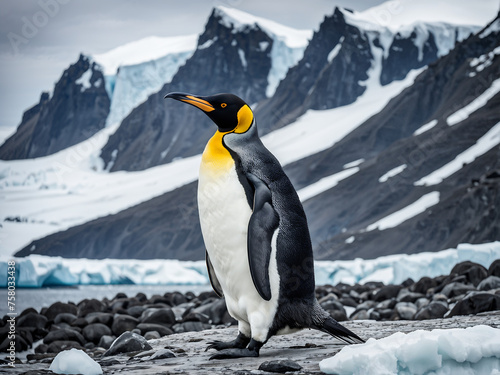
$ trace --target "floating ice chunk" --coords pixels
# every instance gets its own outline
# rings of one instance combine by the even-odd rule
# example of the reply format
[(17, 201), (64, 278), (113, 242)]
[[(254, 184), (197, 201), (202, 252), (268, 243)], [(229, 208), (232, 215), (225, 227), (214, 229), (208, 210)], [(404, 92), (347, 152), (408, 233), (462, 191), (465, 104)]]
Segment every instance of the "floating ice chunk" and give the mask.
[(94, 375), (98, 375), (103, 374), (103, 372), (100, 365), (87, 355), (84, 351), (74, 348), (69, 350), (60, 352), (53, 360), (49, 368), (53, 372), (57, 374), (71, 374)]
[(500, 368), (500, 329), (481, 325), (464, 329), (456, 329), (424, 331), (420, 330), (406, 334), (399, 332), (380, 340), (370, 339), (364, 344), (346, 346), (336, 356), (320, 361), (320, 370), (328, 374), (369, 374), (373, 375), (402, 374), (426, 374), (430, 373), (438, 375), (451, 374), (491, 374), (496, 369)]

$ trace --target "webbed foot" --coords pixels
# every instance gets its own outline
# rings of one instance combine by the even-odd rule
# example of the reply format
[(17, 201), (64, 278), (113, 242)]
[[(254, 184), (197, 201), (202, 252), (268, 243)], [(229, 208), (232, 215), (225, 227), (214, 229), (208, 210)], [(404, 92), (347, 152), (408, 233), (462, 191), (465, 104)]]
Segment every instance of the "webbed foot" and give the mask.
[(228, 349), (242, 349), (246, 347), (249, 343), (251, 339), (244, 335), (240, 332), (236, 339), (228, 342), (217, 341), (209, 342), (207, 347), (205, 351), (207, 351), (210, 349), (214, 349), (218, 351)]
[(210, 360), (217, 359), (229, 359), (233, 358), (252, 357), (258, 357), (260, 353), (256, 350), (251, 350), (247, 348), (242, 348), (244, 349), (226, 349), (222, 350), (210, 357)]

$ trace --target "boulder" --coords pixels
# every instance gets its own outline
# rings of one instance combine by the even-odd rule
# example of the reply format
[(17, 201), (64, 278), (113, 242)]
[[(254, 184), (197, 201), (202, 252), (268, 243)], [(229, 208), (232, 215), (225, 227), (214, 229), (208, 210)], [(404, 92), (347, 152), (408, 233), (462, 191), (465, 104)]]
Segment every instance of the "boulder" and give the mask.
[(436, 319), (441, 318), (447, 313), (448, 309), (442, 302), (433, 301), (426, 306), (420, 309), (415, 315), (414, 319), (419, 320)]
[(462, 315), (477, 314), (482, 312), (500, 310), (500, 295), (483, 292), (478, 293), (472, 294), (463, 299), (456, 303), (456, 304), (450, 312), (449, 317), (457, 315)]
[(162, 336), (170, 335), (174, 333), (173, 330), (163, 325), (147, 323), (141, 323), (137, 325), (136, 329), (139, 329), (142, 335), (144, 335), (148, 332), (152, 331), (156, 331), (157, 332)]
[(382, 287), (374, 296), (374, 300), (378, 302), (380, 302), (389, 299), (396, 298), (403, 287), (400, 285), (391, 285), (393, 284)]
[(500, 277), (500, 259), (496, 259), (498, 260), (493, 261), (489, 268), (488, 269), (488, 276), (495, 276)]
[(477, 289), (482, 291), (486, 291), (494, 289), (500, 289), (500, 277), (492, 275), (490, 275), (485, 279), (481, 281), (477, 287)]
[(85, 299), (78, 304), (78, 316), (80, 317), (84, 317), (88, 314), (94, 312), (105, 312), (107, 308), (105, 304), (102, 302), (96, 299)]
[(488, 270), (483, 266), (477, 263), (469, 261), (464, 261), (454, 266), (450, 273), (451, 274), (455, 274), (462, 275), (466, 276), (467, 280), (475, 286), (476, 286), (484, 279), (488, 276)]
[(148, 331), (144, 336), (146, 340), (159, 339), (161, 337), (159, 333), (156, 331)]
[(55, 341), (75, 341), (79, 343), (82, 347), (86, 342), (83, 336), (78, 332), (72, 329), (60, 329), (53, 331), (49, 332), (45, 337), (43, 341), (45, 344), (49, 344)]
[(167, 349), (161, 349), (157, 351), (148, 359), (153, 360), (162, 359), (173, 358), (177, 356), (171, 351), (172, 350)]
[(30, 312), (26, 314), (21, 316), (16, 322), (16, 327), (32, 327), (36, 328), (45, 329), (48, 320), (46, 316), (39, 314), (35, 312)]
[(467, 293), (467, 292), (476, 290), (476, 288), (471, 285), (464, 284), (460, 282), (452, 282), (444, 287), (441, 292), (446, 296), (450, 298), (462, 295)]
[(399, 317), (404, 320), (412, 320), (417, 311), (417, 308), (413, 303), (409, 302), (400, 302), (396, 304), (395, 309), (396, 312)]
[(109, 356), (124, 353), (140, 351), (151, 350), (152, 348), (144, 337), (135, 333), (129, 332), (124, 332), (115, 340), (107, 351), (102, 356)]
[(84, 319), (86, 320), (88, 324), (99, 323), (101, 323), (111, 327), (113, 320), (113, 314), (109, 313), (99, 312), (95, 312), (87, 314)]
[(107, 335), (103, 335), (100, 339), (98, 345), (98, 347), (101, 347), (105, 349), (109, 349), (111, 345), (114, 341), (116, 338), (115, 336)]
[(158, 309), (152, 309), (155, 310), (150, 314), (148, 314), (149, 310), (153, 310), (149, 309), (144, 312), (141, 318), (141, 323), (148, 323), (165, 325), (170, 326), (176, 323), (176, 318), (174, 313), (171, 308), (162, 308)]
[(58, 340), (50, 343), (47, 348), (46, 352), (49, 353), (58, 353), (62, 351), (71, 349), (73, 348), (83, 350), (84, 348), (79, 342), (68, 340)]
[(259, 366), (259, 370), (269, 372), (276, 373), (280, 373), (300, 371), (303, 368), (299, 364), (293, 361), (289, 360), (274, 360), (272, 361), (268, 361), (264, 362)]
[(106, 335), (110, 336), (112, 333), (111, 329), (107, 326), (101, 323), (95, 323), (87, 325), (85, 328), (84, 327), (82, 333), (84, 337), (87, 341), (93, 342), (94, 344), (98, 344), (102, 336)]
[(113, 323), (111, 328), (114, 335), (119, 336), (123, 334), (124, 332), (133, 330), (139, 324), (139, 320), (133, 317), (126, 315), (119, 314), (115, 314), (113, 318)]
[(61, 313), (70, 313), (76, 316), (78, 312), (78, 308), (74, 304), (58, 302), (56, 302), (50, 306), (45, 312), (44, 314), (48, 320), (53, 320)]
[(60, 313), (55, 317), (54, 322), (55, 324), (66, 323), (70, 325), (72, 325), (77, 318), (77, 316), (71, 313)]

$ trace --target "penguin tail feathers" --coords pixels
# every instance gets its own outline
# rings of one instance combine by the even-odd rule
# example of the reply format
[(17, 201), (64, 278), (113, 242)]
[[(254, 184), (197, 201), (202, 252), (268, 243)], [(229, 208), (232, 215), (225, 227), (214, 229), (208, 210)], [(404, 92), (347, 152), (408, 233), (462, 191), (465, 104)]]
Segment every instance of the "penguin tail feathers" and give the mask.
[(366, 342), (354, 333), (340, 324), (335, 320), (331, 317), (327, 317), (322, 324), (315, 327), (317, 329), (323, 332), (327, 333), (336, 338), (348, 344), (356, 344), (362, 343)]

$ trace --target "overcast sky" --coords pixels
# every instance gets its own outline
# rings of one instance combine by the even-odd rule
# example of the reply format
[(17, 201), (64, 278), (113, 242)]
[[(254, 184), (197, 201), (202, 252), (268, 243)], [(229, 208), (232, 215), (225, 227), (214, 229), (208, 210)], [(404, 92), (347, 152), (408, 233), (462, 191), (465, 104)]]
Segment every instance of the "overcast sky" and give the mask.
[(309, 0), (305, 1), (283, 0), (222, 0), (218, 1), (196, 0), (185, 1), (167, 0), (1, 0), (0, 5), (0, 127), (11, 127), (19, 125), (23, 111), (38, 102), (41, 91), (50, 91), (68, 64), (76, 61), (80, 52), (91, 54), (105, 52), (122, 44), (152, 35), (171, 36), (201, 33), (213, 7), (219, 5), (229, 6), (297, 28), (317, 29), (325, 14), (331, 14), (336, 4), (362, 11), (383, 1), (376, 0)]
[[(79, 53), (93, 54), (105, 52), (120, 45), (149, 36), (175, 36), (201, 33), (213, 7), (217, 5), (229, 6), (297, 28), (317, 29), (326, 14), (331, 14), (336, 5), (360, 11), (381, 4), (383, 0), (194, 0), (187, 1), (167, 0), (0, 0), (0, 131), (19, 125), (23, 111), (38, 102), (42, 90), (50, 91), (65, 69), (78, 58)], [(490, 2), (495, 0), (481, 0), (481, 2)]]

